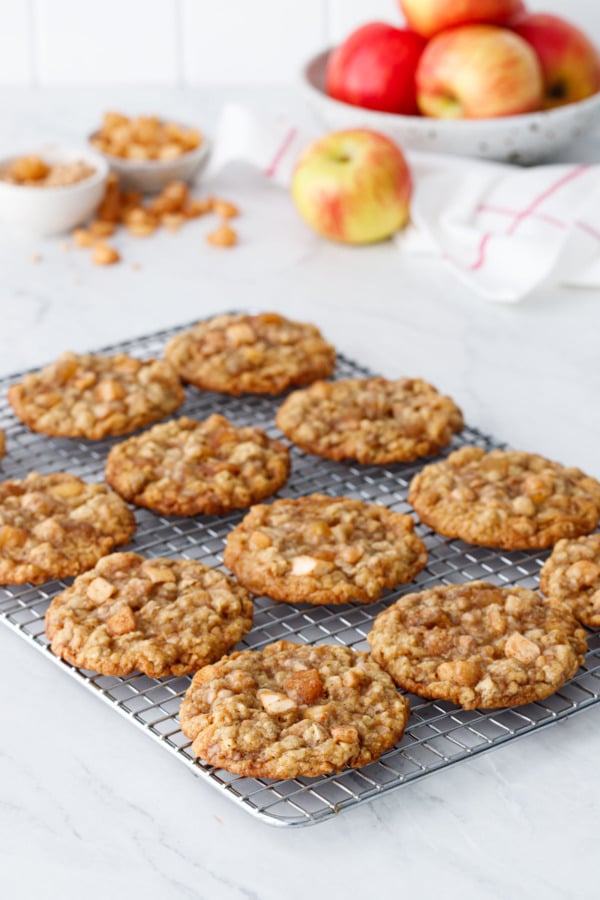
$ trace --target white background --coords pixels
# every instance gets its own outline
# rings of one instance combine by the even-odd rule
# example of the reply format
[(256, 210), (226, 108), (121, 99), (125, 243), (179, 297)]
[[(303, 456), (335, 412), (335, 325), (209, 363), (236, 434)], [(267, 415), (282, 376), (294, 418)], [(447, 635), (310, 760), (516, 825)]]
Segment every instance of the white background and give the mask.
[[(359, 23), (370, 20), (386, 20), (400, 25), (401, 20), (396, 0), (196, 0), (0, 0), (0, 85), (194, 84), (284, 84), (293, 81), (303, 61), (321, 48), (340, 41)], [(530, 0), (528, 7), (565, 15), (585, 29), (600, 44), (600, 4), (592, 0)]]

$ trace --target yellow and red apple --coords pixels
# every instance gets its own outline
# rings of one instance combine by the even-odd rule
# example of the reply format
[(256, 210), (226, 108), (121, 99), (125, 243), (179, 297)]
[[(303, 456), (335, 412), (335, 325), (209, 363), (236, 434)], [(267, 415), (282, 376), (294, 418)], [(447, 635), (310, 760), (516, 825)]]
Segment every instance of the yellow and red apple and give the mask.
[(328, 61), (326, 83), (327, 93), (335, 99), (364, 108), (408, 115), (418, 115), (415, 85), (415, 74), (419, 58), (426, 44), (425, 39), (412, 31), (396, 28), (385, 23), (373, 22), (359, 28), (331, 53)]
[(489, 25), (465, 25), (439, 34), (429, 42), (420, 60), (416, 76), (419, 107), (425, 115), (440, 118), (488, 118), (521, 114), (541, 109), (543, 101), (543, 81), (540, 63), (531, 46), (522, 37), (507, 29)]
[(320, 235), (339, 242), (354, 244), (366, 244), (386, 239), (408, 222), (411, 191), (411, 179), (409, 169), (401, 150), (384, 135), (365, 129), (358, 129), (331, 133), (313, 143), (305, 150), (296, 166), (292, 180), (292, 195), (301, 217)]
[(600, 54), (594, 45), (581, 30), (569, 22), (557, 16), (543, 13), (522, 14), (509, 25), (513, 30), (532, 46), (540, 61), (544, 80), (545, 108), (551, 108), (584, 99), (600, 91)]
[(521, 0), (399, 0), (401, 9), (410, 28), (425, 37), (429, 38), (442, 31), (459, 25), (480, 23), (503, 24), (525, 8)]

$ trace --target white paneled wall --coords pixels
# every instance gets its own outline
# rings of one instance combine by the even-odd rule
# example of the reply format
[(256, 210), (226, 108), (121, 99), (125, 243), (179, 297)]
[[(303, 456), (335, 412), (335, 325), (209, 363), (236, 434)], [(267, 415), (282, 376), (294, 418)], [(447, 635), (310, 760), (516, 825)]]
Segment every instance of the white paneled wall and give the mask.
[(326, 40), (326, 25), (325, 6), (322, 0), (219, 0), (211, 3), (205, 0), (182, 0), (181, 22), (183, 34), (183, 77), (186, 83), (245, 83), (286, 82), (293, 79), (301, 61), (323, 46)]
[[(362, 22), (379, 20), (401, 23), (397, 0), (0, 0), (0, 85), (137, 84), (291, 83), (305, 58), (325, 46), (336, 43)], [(600, 2), (594, 0), (529, 0), (528, 7), (567, 16), (583, 27), (600, 45)]]

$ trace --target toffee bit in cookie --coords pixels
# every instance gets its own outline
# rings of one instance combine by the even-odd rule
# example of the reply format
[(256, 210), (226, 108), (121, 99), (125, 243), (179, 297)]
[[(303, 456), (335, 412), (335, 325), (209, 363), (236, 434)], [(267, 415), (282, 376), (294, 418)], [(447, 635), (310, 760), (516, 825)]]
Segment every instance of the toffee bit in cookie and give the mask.
[(253, 607), (248, 592), (229, 577), (194, 560), (158, 558), (149, 560), (135, 553), (116, 553), (100, 559), (95, 568), (78, 577), (72, 586), (54, 598), (46, 614), (46, 630), (53, 652), (74, 665), (94, 670), (106, 675), (123, 676), (137, 669), (154, 678), (186, 674), (218, 659), (241, 639), (252, 625)]
[(540, 573), (540, 590), (551, 599), (565, 602), (572, 610), (577, 619), (586, 626), (595, 628), (600, 627), (600, 534), (596, 533), (571, 540), (565, 539), (558, 541)]
[(165, 360), (138, 360), (124, 354), (109, 356), (65, 352), (53, 363), (39, 371), (26, 375), (22, 382), (11, 386), (8, 391), (8, 399), (16, 414), (31, 430), (58, 437), (81, 437), (98, 440), (110, 435), (120, 435), (156, 421), (174, 411), (183, 403), (185, 396), (177, 375)]
[(334, 460), (355, 459), (362, 463), (379, 464), (411, 461), (419, 457), (438, 453), (463, 426), (462, 413), (450, 398), (439, 394), (435, 388), (422, 380), (404, 378), (392, 381), (381, 378), (349, 379), (332, 382), (317, 382), (307, 389), (294, 392), (284, 401), (276, 416), (277, 425), (289, 439), (306, 451)]
[(331, 374), (335, 365), (335, 350), (323, 337), (314, 325), (295, 322), (274, 313), (263, 313), (256, 315), (224, 315), (200, 322), (192, 329), (175, 336), (167, 346), (165, 355), (184, 380), (204, 389), (220, 391), (236, 395), (246, 393), (279, 394), (291, 386), (304, 385)]
[(261, 429), (253, 427), (236, 427), (221, 415), (212, 415), (203, 423), (184, 417), (155, 427), (112, 448), (108, 456), (105, 479), (124, 497), (139, 506), (147, 507), (165, 515), (221, 514), (229, 510), (243, 508), (274, 493), (286, 482), (289, 474), (289, 452), (283, 444), (269, 437)]
[(76, 575), (95, 565), (98, 560), (117, 546), (127, 543), (135, 530), (135, 521), (131, 512), (119, 496), (104, 485), (87, 483), (72, 475), (60, 473), (48, 475), (32, 473), (21, 481), (7, 481), (0, 484), (0, 583), (6, 584), (41, 583), (48, 580)]
[(328, 645), (313, 647), (280, 641), (259, 651), (248, 650), (235, 653), (197, 672), (183, 700), (179, 718), (183, 733), (191, 739), (193, 752), (210, 764), (246, 776), (273, 778), (313, 777), (373, 762), (401, 738), (409, 716), (409, 701), (397, 692), (391, 679), (366, 653), (354, 651), (346, 647)]
[(600, 513), (600, 483), (576, 468), (568, 468), (535, 454), (509, 450), (493, 450), (487, 454), (482, 448), (466, 446), (456, 451), (443, 461), (427, 466), (413, 478), (410, 486), (409, 499), (423, 521), (442, 535), (480, 545), (508, 549), (539, 549), (551, 546), (560, 538), (578, 536), (596, 529)]
[(243, 520), (228, 536), (224, 556), (225, 563), (242, 583), (255, 594), (265, 594), (279, 601), (331, 604), (359, 601), (367, 604), (378, 599), (384, 588), (411, 581), (426, 564), (427, 552), (424, 543), (415, 535), (412, 517), (389, 511), (384, 507), (346, 498), (315, 494), (298, 500), (287, 499), (253, 507)]
[(450, 700), (468, 709), (506, 707), (532, 702), (549, 696), (574, 675), (581, 664), (587, 647), (585, 634), (565, 604), (547, 602), (534, 592), (517, 586), (497, 587), (482, 581), (464, 584), (439, 586), (423, 592), (406, 595), (377, 616), (368, 640), (374, 658), (402, 688), (423, 697)]

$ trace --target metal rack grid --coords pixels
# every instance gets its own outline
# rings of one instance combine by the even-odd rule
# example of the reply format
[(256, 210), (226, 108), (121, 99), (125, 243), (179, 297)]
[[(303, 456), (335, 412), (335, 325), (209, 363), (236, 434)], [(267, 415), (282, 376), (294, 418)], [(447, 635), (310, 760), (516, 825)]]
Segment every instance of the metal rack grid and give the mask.
[[(278, 826), (300, 826), (315, 823), (374, 797), (565, 718), (600, 700), (600, 633), (591, 632), (585, 666), (561, 690), (545, 700), (510, 709), (491, 711), (465, 711), (445, 701), (425, 701), (410, 694), (412, 716), (402, 741), (375, 763), (329, 776), (278, 781), (233, 775), (193, 759), (189, 740), (179, 731), (177, 712), (191, 678), (177, 677), (155, 680), (138, 673), (120, 679), (74, 668), (51, 654), (44, 632), (44, 615), (51, 598), (71, 582), (52, 581), (41, 586), (0, 587), (0, 619), (24, 639), (143, 730), (196, 774), (262, 821)], [(429, 563), (412, 584), (387, 593), (379, 602), (366, 606), (357, 603), (329, 607), (279, 603), (263, 597), (255, 599), (254, 627), (238, 647), (258, 648), (282, 637), (311, 644), (336, 642), (363, 650), (369, 649), (365, 639), (375, 616), (403, 593), (437, 584), (483, 579), (499, 585), (516, 583), (535, 589), (542, 560), (537, 553), (495, 551), (445, 539), (420, 524), (416, 528), (428, 547)], [(406, 500), (410, 480), (425, 462), (379, 467), (335, 463), (292, 449), (292, 476), (279, 496), (295, 497), (317, 491), (375, 502), (400, 512), (411, 512)], [(50, 438), (32, 433), (17, 421), (6, 402), (6, 387), (22, 375), (0, 379), (0, 424), (7, 436), (7, 456), (0, 463), (1, 478), (21, 478), (29, 471), (67, 471), (89, 480), (102, 480), (106, 454), (118, 438), (95, 442)], [(165, 518), (144, 510), (136, 510), (138, 528), (130, 548), (143, 554), (195, 558), (210, 566), (221, 566), (225, 536), (242, 518), (243, 512), (223, 517)], [(201, 419), (218, 410), (237, 424), (258, 424), (273, 436), (280, 436), (272, 421), (280, 399), (256, 396), (230, 397), (189, 387), (185, 405), (178, 413)], [(181, 328), (175, 328), (108, 347), (99, 352), (126, 352), (142, 358), (161, 354), (166, 341)], [(465, 444), (475, 444), (488, 449), (501, 445), (468, 426), (446, 452)], [(340, 356), (335, 377), (369, 376), (367, 369)]]

